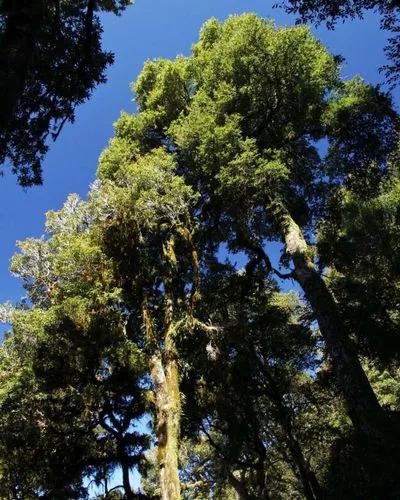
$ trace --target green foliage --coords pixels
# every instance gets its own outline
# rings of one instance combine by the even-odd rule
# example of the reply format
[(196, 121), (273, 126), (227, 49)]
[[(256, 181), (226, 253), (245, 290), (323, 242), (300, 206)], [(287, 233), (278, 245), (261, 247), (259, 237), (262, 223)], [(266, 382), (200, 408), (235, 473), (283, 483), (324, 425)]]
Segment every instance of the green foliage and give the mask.
[(330, 266), (329, 282), (340, 303), (350, 330), (356, 337), (362, 351), (369, 356), (380, 359), (385, 365), (392, 360), (398, 362), (399, 345), (399, 257), (400, 246), (399, 236), (400, 192), (398, 179), (393, 177), (378, 186), (379, 192), (375, 197), (365, 200), (363, 194), (346, 190), (340, 191), (335, 198), (335, 204), (331, 205), (330, 216), (323, 222), (318, 238), (318, 243), (321, 265)]
[(42, 183), (41, 162), (49, 147), (49, 139), (56, 139), (67, 121), (72, 123), (76, 106), (87, 100), (95, 86), (106, 81), (105, 70), (113, 61), (113, 54), (102, 49), (101, 44), (102, 27), (97, 13), (104, 11), (118, 14), (130, 4), (131, 0), (79, 1), (75, 0), (47, 2), (43, 0), (24, 0), (17, 2), (6, 0), (0, 4), (0, 91), (2, 99), (0, 118), (0, 163), (10, 162), (21, 187)]
[(319, 363), (315, 344), (316, 338), (309, 329), (308, 313), (295, 294), (279, 294), (274, 282), (261, 280), (259, 274), (252, 274), (250, 269), (239, 274), (229, 266), (216, 265), (203, 280), (204, 284), (202, 291), (204, 315), (213, 310), (213, 322), (221, 327), (198, 340), (196, 350), (190, 340), (181, 345), (182, 356), (187, 362), (182, 388), (185, 394), (184, 420), (186, 432), (200, 449), (206, 448), (207, 467), (194, 453), (186, 473), (191, 482), (203, 481), (212, 489), (235, 485), (232, 474), (250, 498), (261, 498), (268, 494), (275, 498), (302, 498), (304, 494), (299, 471), (299, 456), (292, 455), (295, 434), (299, 440), (305, 454), (304, 460), (317, 463), (317, 453), (325, 452), (335, 436), (335, 431), (329, 419), (335, 406), (333, 396), (321, 389), (307, 373), (315, 370)]
[[(144, 394), (138, 383), (145, 367), (145, 359), (134, 343), (126, 338), (119, 315), (90, 310), (90, 317), (83, 328), (79, 309), (72, 308), (72, 318), (66, 314), (63, 307), (56, 306), (44, 311), (36, 308), (29, 311), (15, 311), (12, 323), (13, 329), (2, 346), (1, 351), (2, 360), (0, 405), (2, 411), (0, 449), (4, 493), (14, 491), (23, 498), (34, 498), (40, 490), (52, 497), (67, 495), (71, 499), (83, 494), (82, 483), (83, 477), (98, 474), (105, 467), (112, 468), (119, 465), (123, 457), (120, 450), (122, 445), (131, 465), (136, 464), (147, 444), (147, 439), (128, 429), (132, 421), (143, 414), (145, 406)], [(114, 428), (113, 419), (124, 423)]]
[[(333, 181), (350, 182), (350, 168), (360, 183), (373, 171), (372, 165), (376, 162), (378, 171), (370, 182), (375, 185), (376, 177), (383, 169), (386, 156), (393, 148), (393, 132), (396, 122), (389, 98), (360, 80), (342, 83), (339, 79), (339, 61), (314, 39), (307, 27), (278, 28), (252, 14), (233, 16), (222, 24), (213, 19), (206, 23), (190, 57), (169, 61), (162, 60), (148, 62), (134, 86), (140, 111), (137, 116), (123, 115), (116, 125), (116, 138), (103, 155), (99, 172), (102, 177), (107, 170), (114, 176), (114, 167), (109, 166), (114, 153), (118, 159), (118, 144), (130, 144), (127, 150), (132, 152), (138, 142), (146, 148), (165, 145), (176, 155), (178, 165), (188, 182), (231, 212), (239, 206), (254, 212), (253, 205), (266, 205), (270, 196), (284, 199), (296, 220), (305, 223), (313, 217), (304, 202), (322, 203), (321, 193), (329, 189)], [(315, 142), (326, 138), (329, 144), (327, 156), (320, 158)], [(329, 176), (330, 182), (321, 185), (321, 174)], [(348, 134), (353, 129), (359, 130), (359, 134)]]
[[(329, 147), (324, 166), (326, 172), (334, 179), (339, 177), (343, 183), (343, 177), (349, 186), (357, 184), (356, 191), (360, 194), (365, 191), (364, 197), (376, 193), (376, 189), (382, 180), (382, 170), (384, 170), (387, 159), (388, 152), (393, 150), (395, 145), (395, 135), (386, 133), (397, 121), (396, 115), (392, 108), (391, 96), (379, 92), (377, 88), (368, 85), (358, 77), (345, 83), (334, 92), (324, 113), (323, 122), (329, 137)], [(356, 129), (358, 134), (353, 134)]]
[[(147, 62), (134, 87), (139, 113), (133, 117), (123, 113), (115, 126), (115, 136), (100, 158), (98, 176), (85, 202), (72, 194), (60, 211), (47, 214), (45, 237), (19, 242), (20, 251), (12, 260), (12, 271), (22, 279), (29, 298), (22, 308), (1, 310), (13, 327), (0, 351), (0, 466), (5, 494), (29, 498), (44, 492), (49, 498), (83, 496), (82, 478), (86, 475), (101, 483), (116, 467), (123, 469), (125, 498), (134, 498), (126, 472), (139, 464), (147, 496), (166, 496), (164, 476), (168, 471), (170, 484), (180, 442), (180, 475), (182, 498), (308, 498), (389, 498), (398, 493), (396, 413), (398, 409), (398, 312), (397, 281), (399, 189), (394, 136), (397, 120), (388, 96), (359, 79), (344, 82), (339, 79), (339, 62), (304, 27), (280, 28), (250, 13), (220, 23), (214, 18), (205, 24), (190, 56)], [(359, 421), (377, 396), (384, 409), (375, 403), (388, 427), (381, 442), (369, 436)], [(147, 412), (152, 415), (157, 448), (145, 453), (149, 440), (131, 427)], [(272, 267), (271, 242), (284, 244), (279, 270)], [(303, 288), (305, 298), (281, 283), (294, 278)], [(360, 356), (374, 391), (368, 392), (369, 384), (356, 357)], [(245, 263), (242, 268), (232, 263), (239, 252)], [(221, 248), (227, 248), (227, 262), (221, 262)], [(318, 145), (321, 140), (327, 143), (326, 155)]]
[(387, 30), (393, 34), (389, 39), (385, 51), (390, 62), (381, 68), (385, 73), (389, 83), (394, 84), (398, 83), (400, 72), (400, 64), (399, 41), (398, 32), (399, 28), (398, 21), (399, 7), (397, 3), (390, 0), (283, 0), (278, 4), (285, 8), (287, 12), (298, 14), (302, 22), (314, 22), (318, 24), (324, 22), (327, 24), (328, 28), (332, 29), (339, 20), (362, 18), (366, 12), (371, 10), (380, 14), (380, 22), (382, 30)]
[[(82, 202), (75, 196), (71, 196), (60, 212), (49, 212), (47, 220), (48, 237), (37, 240), (30, 239), (20, 244), (21, 252), (14, 258), (12, 268), (23, 280), (34, 308), (11, 313), (12, 331), (1, 349), (7, 360), (15, 362), (20, 368), (12, 370), (5, 366), (2, 376), (1, 404), (3, 409), (2, 434), (0, 462), (8, 465), (4, 473), (4, 492), (15, 491), (24, 498), (32, 498), (41, 491), (53, 498), (59, 495), (74, 498), (84, 493), (82, 482), (84, 476), (101, 477), (105, 469), (109, 471), (125, 463), (129, 468), (137, 464), (149, 440), (132, 429), (132, 423), (142, 416), (146, 407), (145, 389), (141, 382), (146, 366), (146, 357), (133, 340), (127, 337), (126, 328), (127, 318), (121, 300), (121, 292), (113, 277), (113, 265), (99, 246), (98, 231), (93, 223), (99, 219), (102, 207), (93, 202)], [(10, 445), (14, 451), (13, 460), (6, 459)], [(6, 440), (12, 437), (17, 440), (13, 445)], [(26, 446), (30, 446), (31, 454), (24, 453)], [(15, 406), (15, 412), (9, 410), (11, 404)]]

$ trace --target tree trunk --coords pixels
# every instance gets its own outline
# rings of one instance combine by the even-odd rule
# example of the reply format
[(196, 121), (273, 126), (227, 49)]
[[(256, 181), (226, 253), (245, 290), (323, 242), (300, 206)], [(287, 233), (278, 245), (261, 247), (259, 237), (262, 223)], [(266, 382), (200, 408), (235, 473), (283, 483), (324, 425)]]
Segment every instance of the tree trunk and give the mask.
[(178, 472), (178, 456), (180, 425), (180, 413), (181, 411), (177, 364), (174, 358), (166, 360), (164, 368), (161, 358), (161, 353), (152, 356), (151, 363), (151, 374), (155, 389), (155, 402), (157, 418), (157, 426), (156, 430), (158, 442), (158, 450), (157, 454), (159, 471), (159, 476), (161, 496), (161, 500), (176, 500), (180, 499), (180, 482)]
[(298, 441), (294, 437), (292, 432), (287, 432), (286, 441), (291, 455), (299, 472), (305, 496), (306, 496), (307, 500), (321, 500), (323, 497), (320, 486), (314, 474), (304, 456)]
[(123, 485), (125, 494), (125, 498), (128, 500), (133, 500), (134, 496), (133, 492), (131, 488), (129, 474), (129, 466), (127, 462), (122, 461), (121, 465), (122, 467), (122, 471)]
[(261, 364), (262, 371), (267, 380), (268, 385), (267, 396), (274, 404), (276, 408), (280, 425), (284, 432), (286, 444), (295, 465), (298, 471), (305, 495), (308, 500), (322, 500), (323, 496), (322, 490), (318, 481), (307, 460), (304, 455), (301, 447), (293, 431), (292, 420), (290, 411), (285, 404), (283, 397), (273, 377), (269, 372), (267, 367)]
[(181, 491), (178, 469), (178, 460), (180, 429), (181, 408), (177, 354), (175, 345), (173, 321), (174, 317), (174, 307), (172, 279), (174, 264), (175, 266), (174, 239), (172, 235), (162, 249), (163, 256), (166, 267), (166, 273), (164, 277), (165, 296), (164, 303), (163, 348), (158, 345), (153, 324), (149, 315), (146, 304), (143, 311), (147, 338), (149, 343), (153, 348), (153, 353), (150, 359), (150, 372), (154, 384), (158, 447), (157, 457), (158, 461), (161, 500), (179, 500)]
[(235, 490), (239, 498), (239, 500), (251, 500), (251, 498), (241, 481), (238, 480), (235, 475), (231, 472), (228, 473), (228, 478), (229, 482), (231, 485)]
[(286, 246), (286, 253), (292, 259), (294, 266), (294, 277), (301, 287), (316, 316), (335, 374), (337, 385), (343, 397), (350, 418), (356, 431), (365, 437), (381, 439), (385, 434), (384, 429), (386, 417), (376, 397), (347, 335), (335, 301), (326, 284), (316, 269), (307, 244), (299, 227), (294, 221), (288, 211), (281, 203), (271, 202), (269, 207)]

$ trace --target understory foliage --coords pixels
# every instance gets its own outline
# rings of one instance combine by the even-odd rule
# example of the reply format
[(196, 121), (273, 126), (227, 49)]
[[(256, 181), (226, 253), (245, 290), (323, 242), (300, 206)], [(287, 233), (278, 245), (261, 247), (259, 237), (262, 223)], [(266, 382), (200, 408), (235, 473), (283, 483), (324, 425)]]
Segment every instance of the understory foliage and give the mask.
[[(115, 126), (115, 134), (99, 161), (98, 175), (85, 202), (72, 194), (60, 211), (47, 213), (46, 235), (19, 242), (20, 251), (13, 258), (12, 271), (22, 279), (28, 296), (20, 305), (2, 307), (3, 320), (12, 326), (0, 350), (0, 491), (3, 498), (89, 498), (89, 480), (105, 489), (102, 498), (221, 499), (362, 499), (399, 498), (399, 416), (400, 406), (399, 363), (399, 180), (396, 136), (397, 118), (388, 95), (358, 78), (346, 82), (340, 78), (339, 63), (304, 27), (283, 28), (249, 13), (220, 22), (212, 18), (204, 26), (190, 56), (148, 61), (133, 87), (139, 110), (136, 115), (122, 114)], [(141, 473), (141, 492), (132, 484), (130, 473), (135, 466)], [(116, 469), (122, 474), (122, 485), (112, 490), (110, 479)], [(143, 422), (150, 417), (151, 424), (147, 431)]]

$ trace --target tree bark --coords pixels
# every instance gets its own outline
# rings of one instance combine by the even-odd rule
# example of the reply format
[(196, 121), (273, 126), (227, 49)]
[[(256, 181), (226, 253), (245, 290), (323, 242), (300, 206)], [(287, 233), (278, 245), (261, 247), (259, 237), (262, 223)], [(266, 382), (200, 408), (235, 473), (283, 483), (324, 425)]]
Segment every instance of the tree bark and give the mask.
[(176, 361), (172, 359), (167, 361), (164, 368), (161, 358), (161, 353), (152, 356), (151, 361), (151, 375), (155, 389), (155, 402), (157, 422), (156, 430), (158, 442), (157, 458), (158, 462), (161, 497), (162, 500), (176, 500), (180, 499), (180, 484), (178, 472), (178, 452), (180, 425), (180, 397), (178, 379), (178, 371)]
[(146, 305), (143, 310), (147, 338), (149, 343), (153, 348), (153, 353), (150, 359), (150, 371), (154, 386), (156, 415), (157, 425), (156, 430), (158, 442), (157, 458), (159, 470), (160, 491), (162, 500), (179, 500), (181, 496), (181, 489), (178, 470), (178, 460), (180, 429), (181, 407), (179, 384), (179, 376), (173, 324), (174, 314), (174, 308), (172, 278), (175, 263), (174, 244), (174, 238), (171, 237), (163, 248), (163, 255), (165, 267), (164, 285), (165, 289), (164, 307), (163, 344), (162, 349), (158, 344), (153, 325)]
[(343, 397), (348, 413), (356, 431), (365, 437), (383, 439), (386, 417), (375, 395), (347, 334), (336, 303), (325, 282), (316, 269), (307, 244), (301, 230), (283, 204), (275, 201), (270, 201), (269, 207), (286, 247), (286, 252), (294, 264), (294, 278), (301, 287), (316, 316), (317, 321), (334, 369), (337, 385)]

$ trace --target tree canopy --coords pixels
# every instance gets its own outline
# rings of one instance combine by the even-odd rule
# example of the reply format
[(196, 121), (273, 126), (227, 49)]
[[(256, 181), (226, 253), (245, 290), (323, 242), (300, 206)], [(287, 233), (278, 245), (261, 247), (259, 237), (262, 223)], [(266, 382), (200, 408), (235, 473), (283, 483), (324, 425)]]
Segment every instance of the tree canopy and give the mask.
[[(136, 466), (142, 475), (142, 496), (167, 500), (199, 498), (305, 498), (309, 500), (344, 498), (397, 498), (399, 494), (399, 396), (397, 248), (399, 231), (397, 118), (389, 95), (357, 78), (346, 82), (340, 76), (340, 62), (303, 26), (282, 29), (251, 13), (205, 24), (189, 56), (147, 62), (133, 87), (139, 110), (134, 116), (123, 113), (115, 126), (115, 134), (99, 161), (97, 178), (85, 202), (71, 194), (61, 211), (48, 213), (45, 237), (23, 241), (11, 267), (23, 281), (29, 300), (2, 313), (12, 328), (0, 350), (6, 369), (0, 372), (0, 477), (8, 498), (56, 498), (67, 495), (86, 498), (85, 476), (107, 485), (108, 474), (117, 467), (123, 472), (123, 494), (129, 499), (139, 495), (130, 485), (129, 470)], [(145, 414), (151, 417), (149, 436), (134, 430)], [(281, 253), (279, 265), (273, 264), (276, 247)]]

